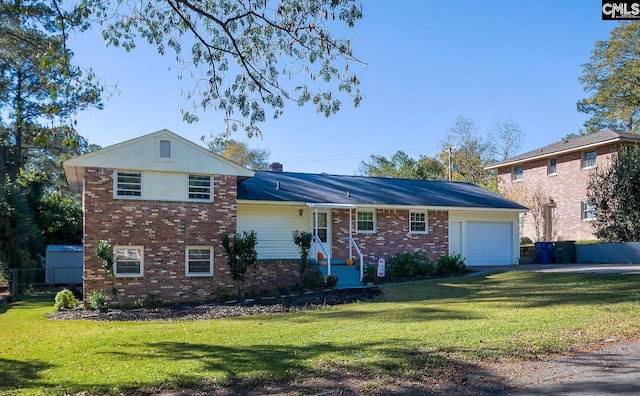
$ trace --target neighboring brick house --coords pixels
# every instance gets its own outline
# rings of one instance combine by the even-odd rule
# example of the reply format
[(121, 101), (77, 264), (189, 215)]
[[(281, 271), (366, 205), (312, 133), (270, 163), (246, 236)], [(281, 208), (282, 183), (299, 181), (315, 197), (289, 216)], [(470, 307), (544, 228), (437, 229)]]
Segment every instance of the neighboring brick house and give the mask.
[(587, 183), (590, 173), (599, 167), (610, 165), (612, 155), (625, 145), (640, 143), (640, 135), (610, 130), (604, 130), (599, 132), (560, 141), (496, 163), (486, 168), (498, 171), (498, 187), (499, 193), (528, 207), (531, 211), (522, 215), (520, 235), (537, 241), (588, 240), (595, 239), (591, 223), (594, 213), (591, 207), (586, 204), (587, 194)]
[[(299, 255), (291, 233), (296, 230), (310, 231), (319, 237), (312, 254), (323, 252), (329, 262), (340, 263), (351, 257), (365, 264), (408, 251), (421, 251), (434, 258), (450, 252), (463, 254), (469, 265), (494, 264), (509, 265), (518, 264), (518, 215), (527, 208), (471, 184), (285, 172), (279, 171), (251, 171), (169, 131), (162, 130), (65, 161), (64, 168), (72, 191), (82, 193), (84, 220), (84, 294), (100, 289), (110, 290), (112, 282), (94, 253), (98, 240), (106, 240), (111, 244), (116, 258), (116, 283), (123, 302), (132, 302), (154, 292), (165, 302), (193, 301), (212, 299), (220, 288), (235, 290), (221, 243), (222, 234), (253, 230), (257, 235), (258, 267), (251, 270), (247, 282), (247, 290), (289, 286), (300, 281), (298, 270)], [(363, 253), (360, 261), (355, 246)]]

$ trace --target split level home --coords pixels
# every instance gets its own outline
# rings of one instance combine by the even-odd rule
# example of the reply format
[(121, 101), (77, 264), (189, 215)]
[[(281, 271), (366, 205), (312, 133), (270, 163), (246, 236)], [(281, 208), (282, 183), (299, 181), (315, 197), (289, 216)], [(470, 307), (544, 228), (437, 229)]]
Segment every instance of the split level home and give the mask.
[(71, 190), (82, 194), (84, 222), (84, 294), (100, 289), (111, 290), (112, 282), (94, 253), (97, 241), (106, 240), (113, 248), (117, 289), (124, 302), (132, 302), (154, 292), (165, 302), (194, 301), (212, 299), (220, 288), (234, 288), (221, 240), (224, 233), (234, 234), (254, 230), (257, 236), (258, 265), (248, 271), (247, 290), (290, 286), (300, 282), (299, 253), (291, 235), (295, 231), (307, 231), (315, 235), (311, 257), (316, 258), (320, 252), (328, 269), (354, 260), (354, 275), (361, 279), (363, 266), (405, 252), (423, 252), (433, 259), (448, 253), (460, 253), (468, 265), (513, 265), (518, 263), (519, 249), (518, 220), (525, 207), (474, 185), (463, 183), (284, 172), (280, 171), (255, 171), (245, 168), (167, 130), (161, 130), (65, 161), (64, 167)]
[(599, 132), (559, 141), (493, 164), (486, 168), (498, 171), (498, 187), (500, 194), (526, 205), (531, 211), (521, 214), (521, 236), (536, 241), (591, 240), (595, 238), (591, 221), (595, 216), (594, 209), (587, 204), (587, 184), (590, 173), (603, 166), (609, 166), (613, 155), (626, 145), (640, 143), (640, 135), (636, 134), (611, 130), (604, 130)]

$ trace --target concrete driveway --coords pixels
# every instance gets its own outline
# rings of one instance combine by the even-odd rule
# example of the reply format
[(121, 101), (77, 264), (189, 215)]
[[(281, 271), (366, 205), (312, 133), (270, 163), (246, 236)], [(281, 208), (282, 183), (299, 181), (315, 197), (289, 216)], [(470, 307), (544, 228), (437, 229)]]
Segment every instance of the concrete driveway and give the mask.
[(640, 274), (640, 263), (627, 264), (621, 263), (619, 264), (531, 264), (511, 266), (480, 266), (468, 267), (470, 269), (482, 272), (526, 271), (540, 272), (561, 273), (609, 273), (632, 274)]

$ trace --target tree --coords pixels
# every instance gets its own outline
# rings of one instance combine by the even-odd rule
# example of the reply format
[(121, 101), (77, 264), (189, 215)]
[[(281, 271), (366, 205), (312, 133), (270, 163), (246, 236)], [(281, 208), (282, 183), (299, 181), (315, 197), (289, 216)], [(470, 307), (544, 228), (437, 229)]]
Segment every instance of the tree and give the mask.
[(359, 172), (363, 175), (374, 177), (386, 177), (406, 179), (416, 179), (427, 180), (431, 179), (444, 180), (444, 166), (438, 159), (422, 156), (417, 160), (411, 157), (402, 151), (398, 151), (389, 158), (378, 155), (371, 155), (369, 161), (362, 161), (359, 167)]
[(308, 268), (309, 262), (309, 257), (313, 236), (310, 232), (297, 230), (292, 233), (294, 243), (297, 245), (299, 253), (301, 258), (299, 267), (301, 276), (304, 276)]
[(590, 174), (587, 185), (587, 203), (595, 212), (595, 218), (591, 221), (597, 238), (612, 242), (640, 241), (640, 148), (634, 146), (623, 149), (614, 157), (610, 167), (600, 167)]
[(442, 150), (440, 157), (443, 163), (448, 163), (448, 156), (451, 155), (451, 179), (454, 181), (460, 181), (472, 183), (489, 190), (497, 192), (497, 176), (492, 172), (485, 170), (486, 166), (493, 162), (493, 147), (478, 136), (478, 131), (474, 122), (468, 118), (464, 117), (458, 117), (453, 127), (449, 129), (442, 146)]
[(65, 11), (57, 1), (26, 0), (14, 1), (0, 0), (0, 176), (7, 175), (11, 181), (15, 181), (31, 154), (31, 150), (58, 148), (60, 143), (65, 147), (77, 145), (79, 136), (73, 127), (72, 115), (90, 106), (101, 107), (101, 89), (91, 71), (86, 72), (79, 67), (72, 64), (73, 53), (66, 46), (66, 39), (69, 31), (82, 25), (86, 19), (86, 9), (80, 6)]
[(207, 139), (204, 135), (201, 139), (211, 151), (220, 155), (252, 170), (265, 170), (269, 168), (269, 160), (270, 152), (266, 149), (250, 149), (246, 143), (237, 141), (229, 138), (227, 134), (221, 134)]
[(43, 247), (43, 240), (42, 235), (35, 222), (33, 213), (25, 197), (25, 192), (23, 187), (16, 183), (7, 182), (0, 185), (0, 270), (4, 278), (9, 282), (10, 290), (13, 290), (13, 273), (15, 269), (28, 267), (33, 268), (40, 264)]
[(640, 122), (640, 24), (636, 22), (621, 23), (611, 31), (608, 41), (597, 41), (591, 55), (589, 62), (582, 65), (583, 71), (580, 81), (585, 92), (591, 96), (576, 103), (578, 111), (592, 115), (585, 125), (588, 131), (592, 132), (606, 128), (629, 131), (639, 132)]
[(240, 299), (244, 300), (245, 294), (245, 284), (247, 271), (250, 266), (254, 266), (257, 262), (257, 252), (255, 249), (257, 242), (257, 237), (255, 231), (245, 232), (240, 234), (236, 234), (232, 242), (228, 233), (223, 234), (222, 243), (224, 249), (227, 255), (232, 278), (235, 282)]
[[(225, 0), (206, 0), (198, 2), (187, 0), (166, 0), (142, 4), (119, 0), (87, 0), (98, 19), (104, 23), (103, 35), (109, 45), (133, 49), (139, 37), (158, 48), (160, 55), (172, 50), (183, 67), (180, 76), (187, 71), (194, 76), (196, 84), (185, 96), (194, 103), (194, 108), (222, 110), (230, 133), (242, 126), (249, 137), (259, 133), (258, 124), (266, 119), (266, 108), (271, 108), (273, 118), (279, 118), (287, 101), (301, 106), (311, 101), (319, 112), (328, 116), (338, 111), (342, 105), (333, 87), (353, 100), (354, 106), (358, 106), (362, 98), (359, 88), (360, 81), (350, 65), (360, 62), (352, 53), (351, 40), (338, 37), (335, 33), (354, 26), (362, 16), (362, 11), (356, 0), (285, 0), (281, 2)], [(185, 121), (194, 121), (198, 118), (193, 111), (184, 111)]]
[(499, 161), (514, 156), (520, 148), (523, 135), (519, 125), (510, 121), (501, 121), (496, 119), (492, 125), (489, 135), (489, 139), (493, 147), (494, 155)]

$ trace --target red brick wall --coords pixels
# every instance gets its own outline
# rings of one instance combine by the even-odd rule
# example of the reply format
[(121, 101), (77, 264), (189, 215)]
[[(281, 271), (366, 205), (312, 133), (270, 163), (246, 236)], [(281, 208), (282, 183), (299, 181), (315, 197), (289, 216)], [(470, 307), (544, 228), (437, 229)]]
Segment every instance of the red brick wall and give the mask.
[[(557, 175), (547, 175), (547, 168), (548, 158), (523, 163), (524, 173), (522, 181), (511, 181), (512, 167), (503, 167), (498, 170), (499, 186), (500, 193), (527, 206), (526, 200), (522, 199), (522, 189), (532, 190), (538, 186), (556, 203), (556, 232), (555, 239), (548, 235), (547, 240), (588, 240), (594, 238), (591, 222), (582, 220), (581, 203), (587, 196), (586, 184), (591, 170), (581, 168), (581, 162), (582, 152), (574, 152), (557, 156)], [(618, 150), (618, 145), (608, 145), (597, 148), (597, 161), (598, 167), (606, 166), (610, 163), (611, 153)], [(528, 212), (525, 216), (524, 227), (520, 236), (526, 236), (535, 241), (536, 234), (532, 214)]]
[[(117, 278), (117, 286), (123, 303), (131, 303), (146, 296), (150, 292), (154, 292), (165, 302), (196, 301), (213, 299), (219, 287), (235, 292), (235, 284), (231, 277), (221, 241), (224, 232), (236, 233), (236, 206), (237, 182), (236, 177), (215, 175), (213, 179), (214, 203), (157, 201), (113, 199), (113, 169), (97, 168), (87, 168), (85, 175), (84, 216), (85, 220), (84, 242), (85, 246), (84, 292), (86, 297), (91, 291), (101, 289), (109, 292), (112, 287), (111, 279), (101, 267), (100, 261), (95, 257), (94, 250), (98, 240), (105, 239), (113, 246), (120, 245), (144, 246), (144, 273), (142, 277), (132, 278)], [(264, 289), (274, 285), (281, 287), (296, 283), (298, 263), (293, 261), (261, 262), (255, 270), (250, 272), (247, 282), (247, 290)], [(214, 246), (214, 277), (185, 277), (185, 247), (191, 245)]]
[[(433, 259), (448, 253), (448, 211), (428, 211), (429, 234), (415, 234), (409, 232), (409, 210), (387, 209), (376, 209), (376, 215), (377, 229), (375, 233), (356, 233), (355, 210), (353, 213), (354, 221), (352, 226), (354, 231), (354, 240), (363, 253), (365, 263), (375, 263), (380, 258), (388, 259), (399, 253), (420, 251)], [(333, 224), (332, 231), (333, 245), (332, 256), (340, 260), (348, 258), (348, 241), (342, 238), (349, 236), (349, 210), (333, 210), (332, 214)]]

